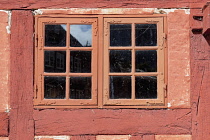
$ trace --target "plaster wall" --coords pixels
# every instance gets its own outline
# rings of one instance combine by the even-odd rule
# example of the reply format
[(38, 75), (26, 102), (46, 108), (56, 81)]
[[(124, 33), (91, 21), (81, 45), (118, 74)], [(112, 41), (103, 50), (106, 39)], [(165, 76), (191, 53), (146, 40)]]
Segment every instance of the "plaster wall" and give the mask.
[(149, 15), (156, 14), (162, 14), (167, 16), (166, 24), (167, 36), (167, 48), (166, 50), (168, 54), (166, 55), (168, 75), (167, 79), (168, 83), (167, 95), (168, 99), (167, 102), (168, 108), (190, 108), (190, 35), (189, 37), (190, 31), (190, 26), (189, 22), (190, 18), (190, 9), (168, 9), (146, 8), (106, 8), (102, 9), (98, 8), (87, 9), (75, 8), (71, 8), (69, 9), (40, 9), (33, 12), (37, 15), (42, 15), (55, 14), (59, 15), (64, 14), (64, 15), (79, 14), (122, 14), (126, 15), (127, 14)]
[[(205, 110), (208, 100), (208, 87), (209, 81), (205, 77), (203, 83), (203, 76), (198, 74), (198, 81), (195, 76), (193, 80), (190, 78), (192, 67), (190, 60), (193, 56), (190, 53), (190, 30), (189, 22), (191, 17), (189, 8), (200, 8), (203, 4), (203, 0), (197, 0), (176, 2), (168, 0), (163, 2), (145, 1), (138, 2), (134, 1), (116, 1), (111, 3), (108, 1), (99, 1), (91, 3), (73, 1), (71, 4), (57, 1), (48, 2), (32, 0), (33, 1), (13, 1), (13, 0), (4, 5), (0, 1), (0, 9), (12, 9), (12, 15), (7, 11), (0, 11), (0, 29), (1, 33), (0, 56), (0, 82), (0, 140), (9, 140), (8, 136), (13, 140), (27, 140), (34, 139), (34, 134), (36, 140), (88, 140), (119, 140), (123, 139), (128, 140), (190, 140), (192, 139), (199, 140), (208, 135), (209, 128), (200, 122), (210, 123), (208, 117), (203, 120), (203, 116), (210, 116), (208, 106)], [(38, 9), (33, 13), (38, 14), (116, 14), (120, 13), (127, 14), (140, 14), (144, 15), (157, 14), (163, 14), (167, 16), (166, 26), (167, 32), (167, 66), (168, 74), (167, 78), (168, 82), (167, 97), (167, 109), (146, 110), (136, 109), (39, 109), (33, 109), (33, 39), (34, 27), (32, 11), (33, 8)], [(201, 64), (197, 59), (193, 61), (193, 67), (195, 64), (194, 74), (202, 72), (206, 74), (205, 67), (208, 71), (209, 65), (206, 58)], [(207, 55), (207, 48), (198, 49), (200, 44), (195, 42), (204, 42), (201, 36), (194, 36), (194, 44), (191, 44), (196, 47), (196, 53), (203, 54), (203, 50)], [(12, 18), (12, 28), (10, 32), (10, 18)], [(194, 88), (190, 87), (190, 83), (194, 83)], [(193, 101), (193, 105), (189, 103), (191, 98)], [(93, 7), (93, 9), (80, 9), (85, 8)], [(123, 7), (126, 9), (118, 8), (113, 7)], [(146, 7), (157, 7), (155, 8), (144, 8)], [(56, 9), (58, 8), (66, 8), (64, 9)], [(191, 110), (192, 105), (194, 111)], [(158, 7), (163, 9), (156, 9)]]
[(10, 34), (9, 30), (10, 26), (10, 12), (8, 11), (2, 11), (4, 10), (0, 11), (0, 31), (1, 35), (0, 40), (1, 43), (0, 44), (0, 64), (0, 85), (0, 110), (1, 112), (8, 111), (9, 109), (9, 92), (10, 94), (9, 86), (10, 64), (9, 58), (10, 56)]

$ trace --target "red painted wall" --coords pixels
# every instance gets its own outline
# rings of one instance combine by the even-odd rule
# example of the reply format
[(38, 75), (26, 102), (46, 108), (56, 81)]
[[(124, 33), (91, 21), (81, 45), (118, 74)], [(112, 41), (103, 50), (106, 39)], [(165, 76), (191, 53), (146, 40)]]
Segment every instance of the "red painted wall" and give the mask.
[[(178, 1), (170, 0), (158, 1), (154, 0), (146, 1), (131, 0), (125, 1), (120, 1), (116, 0), (110, 1), (101, 0), (97, 1), (92, 0), (88, 2), (84, 0), (78, 1), (71, 0), (65, 1), (52, 0), (50, 1), (40, 0), (18, 1), (12, 0), (7, 2), (0, 0), (0, 9), (7, 9), (12, 10), (11, 33), (4, 32), (4, 39), (7, 40), (6, 45), (10, 45), (9, 54), (6, 58), (9, 62), (3, 62), (7, 65), (6, 69), (0, 69), (2, 72), (9, 71), (9, 82), (4, 85), (9, 89), (0, 101), (5, 103), (0, 108), (0, 137), (8, 137), (12, 140), (33, 140), (35, 135), (65, 135), (72, 136), (72, 139), (102, 139), (106, 136), (96, 136), (99, 135), (131, 135), (130, 140), (158, 140), (175, 139), (175, 137), (170, 135), (176, 135), (181, 139), (185, 137), (190, 140), (192, 135), (192, 140), (199, 140), (210, 139), (210, 105), (209, 101), (210, 97), (209, 80), (209, 44), (202, 34), (194, 34), (190, 31), (196, 27), (203, 28), (202, 22), (195, 21), (193, 16), (204, 14), (202, 9), (206, 1), (202, 0), (186, 0)], [(184, 52), (190, 51), (188, 58), (190, 61), (190, 76), (185, 82), (188, 80), (190, 84), (189, 86), (179, 85), (181, 80), (177, 82), (176, 88), (172, 88), (171, 92), (176, 100), (169, 99), (174, 107), (170, 110), (164, 109), (149, 110), (143, 109), (33, 109), (33, 76), (34, 62), (33, 58), (34, 50), (34, 17), (31, 10), (37, 9), (60, 8), (67, 8), (73, 8), (163, 8), (191, 8), (190, 15), (188, 15), (182, 11), (176, 11), (168, 14), (168, 18), (172, 21), (176, 15), (180, 17), (178, 23), (175, 19), (174, 22), (167, 23), (170, 30), (168, 36), (175, 37), (174, 34), (178, 35), (176, 39), (184, 40), (188, 39), (189, 44), (182, 50), (176, 50), (179, 44), (173, 46), (176, 42), (171, 38), (168, 43), (170, 52), (169, 56), (171, 63), (169, 72), (173, 70), (172, 64), (175, 65), (181, 61), (184, 68), (184, 60), (178, 60)], [(179, 101), (182, 90), (188, 88), (190, 90), (186, 96), (180, 99), (185, 102), (182, 106)], [(176, 72), (172, 75), (170, 83), (174, 83), (177, 77)], [(179, 22), (187, 23), (189, 25), (180, 25)], [(180, 54), (179, 58), (175, 59), (177, 53)], [(186, 100), (185, 99), (191, 96), (191, 100)], [(184, 33), (184, 37), (188, 36), (188, 38), (181, 38)], [(183, 42), (182, 47), (187, 44)], [(6, 15), (4, 19), (9, 19)], [(7, 25), (0, 24), (4, 27)], [(181, 67), (178, 71), (182, 71)], [(185, 22), (182, 20), (188, 20)], [(187, 135), (182, 137), (181, 135)]]

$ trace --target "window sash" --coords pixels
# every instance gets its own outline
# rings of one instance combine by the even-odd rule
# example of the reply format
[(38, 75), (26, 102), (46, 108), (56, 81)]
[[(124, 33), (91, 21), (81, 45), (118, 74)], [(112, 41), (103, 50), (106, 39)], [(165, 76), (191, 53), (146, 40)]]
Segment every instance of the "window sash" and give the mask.
[[(123, 106), (127, 105), (131, 106), (140, 105), (159, 105), (164, 104), (164, 62), (164, 41), (163, 22), (163, 18), (105, 18), (104, 21), (104, 28), (105, 32), (104, 37), (104, 58), (108, 59), (104, 59), (104, 88), (103, 103), (105, 106), (108, 105), (114, 105)], [(132, 52), (132, 69), (131, 73), (110, 73), (109, 70), (109, 51), (111, 50), (131, 50)], [(131, 79), (132, 94), (131, 99), (110, 99), (109, 91), (109, 77), (110, 75), (127, 76), (131, 76), (132, 80)], [(135, 99), (135, 76), (157, 76), (157, 99)], [(110, 24), (131, 24), (132, 26), (131, 41), (132, 39), (131, 47), (114, 47), (110, 46)], [(157, 24), (157, 46), (152, 47), (150, 46), (146, 46), (136, 47), (135, 44), (135, 24)], [(137, 50), (156, 50), (157, 52), (157, 72), (135, 72), (135, 51)]]
[[(142, 108), (151, 106), (153, 108), (162, 108), (165, 106), (166, 94), (166, 83), (165, 48), (165, 44), (164, 40), (165, 36), (164, 29), (164, 17), (146, 16), (141, 17), (136, 15), (130, 16), (99, 15), (85, 16), (81, 15), (79, 16), (73, 15), (71, 16), (65, 16), (65, 18), (62, 18), (54, 16), (51, 17), (37, 16), (35, 21), (36, 23), (36, 29), (37, 39), (35, 53), (35, 94), (34, 105), (37, 107), (53, 107), (57, 108), (62, 107), (69, 108), (108, 108), (112, 107), (117, 108), (117, 107), (130, 108)], [(109, 75), (131, 75), (132, 77), (139, 76), (157, 76), (157, 99), (109, 99)], [(44, 81), (43, 77), (46, 76), (79, 76), (92, 76), (92, 94), (93, 100), (81, 99), (44, 99)], [(132, 39), (132, 47), (109, 47), (109, 27), (108, 27), (110, 23), (116, 23), (119, 21), (122, 23), (127, 23), (132, 24), (132, 28), (135, 23), (142, 23), (157, 24), (157, 46), (137, 47), (133, 45), (135, 40)], [(92, 39), (93, 43), (92, 47), (84, 48), (86, 47), (77, 47), (73, 48), (67, 47), (44, 47), (44, 24), (67, 24), (67, 36), (66, 43), (69, 47), (69, 24), (92, 24), (93, 35)], [(157, 72), (148, 72), (144, 73), (134, 72), (134, 68), (132, 66), (132, 73), (109, 73), (109, 50), (132, 50), (132, 52), (138, 50), (157, 50)], [(60, 50), (67, 51), (66, 58), (67, 69), (69, 72), (69, 63), (70, 65), (69, 52), (71, 50), (92, 50), (92, 73), (44, 73), (44, 50), (54, 50), (52, 51)], [(132, 97), (135, 93), (134, 91), (135, 87), (135, 80), (136, 79), (132, 78)], [(68, 93), (70, 89), (66, 89), (66, 97), (69, 97)], [(132, 65), (135, 65), (135, 61), (136, 60), (132, 59)], [(69, 81), (67, 77), (66, 85), (69, 85)], [(134, 37), (134, 27), (132, 30), (132, 34)], [(132, 58), (134, 58), (135, 53), (132, 53)]]

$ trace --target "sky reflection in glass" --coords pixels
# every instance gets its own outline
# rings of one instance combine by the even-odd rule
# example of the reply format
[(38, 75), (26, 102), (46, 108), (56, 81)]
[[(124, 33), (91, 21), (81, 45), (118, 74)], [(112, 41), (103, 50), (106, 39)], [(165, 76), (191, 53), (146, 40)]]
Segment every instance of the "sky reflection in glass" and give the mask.
[(92, 45), (92, 25), (70, 25), (70, 46), (73, 47), (91, 47)]

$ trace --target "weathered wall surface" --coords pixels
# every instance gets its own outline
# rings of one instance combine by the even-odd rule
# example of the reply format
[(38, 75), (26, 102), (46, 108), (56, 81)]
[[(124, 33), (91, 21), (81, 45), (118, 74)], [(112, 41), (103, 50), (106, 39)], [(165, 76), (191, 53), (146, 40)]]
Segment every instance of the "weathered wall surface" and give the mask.
[[(201, 34), (192, 34), (190, 30), (193, 23), (192, 13), (189, 16), (189, 10), (185, 8), (191, 8), (190, 13), (194, 10), (200, 10), (206, 1), (202, 0), (186, 0), (178, 1), (170, 0), (158, 1), (154, 0), (148, 1), (136, 1), (138, 0), (118, 1), (91, 0), (87, 4), (87, 0), (75, 1), (61, 1), (53, 0), (49, 1), (41, 0), (18, 1), (13, 0), (9, 1), (0, 1), (0, 9), (7, 9), (12, 10), (12, 24), (11, 35), (9, 28), (9, 12), (0, 11), (0, 21), (1, 41), (0, 60), (1, 64), (0, 71), (0, 93), (0, 140), (33, 140), (35, 135), (35, 140), (120, 140), (192, 140), (200, 140), (209, 139), (210, 125), (210, 109), (209, 98), (210, 100), (209, 87), (209, 45)], [(75, 14), (82, 11), (86, 14), (113, 14), (122, 13), (135, 14), (136, 10), (132, 8), (150, 8), (148, 9), (138, 9), (139, 14), (151, 14), (155, 13), (167, 14), (167, 22), (168, 78), (168, 93), (167, 97), (168, 109), (145, 110), (137, 109), (59, 109), (33, 109), (33, 47), (34, 19), (32, 13), (32, 9), (49, 9), (47, 10), (41, 10), (43, 14)], [(94, 10), (77, 9), (78, 11), (69, 9), (65, 10), (48, 10), (52, 8), (98, 8)], [(115, 7), (127, 8), (130, 10), (116, 10)], [(111, 10), (100, 10), (100, 8), (114, 8)], [(184, 9), (163, 9), (165, 8), (182, 8)], [(8, 102), (10, 96), (10, 104)]]
[(9, 60), (10, 54), (10, 33), (9, 29), (10, 27), (9, 23), (10, 13), (9, 11), (0, 11), (0, 17), (1, 15), (0, 24), (0, 30), (1, 34), (0, 43), (1, 41), (0, 48), (0, 65), (1, 63), (0, 70), (0, 82), (1, 80), (0, 87), (0, 111), (5, 111), (9, 109), (9, 103), (8, 105), (9, 97), (9, 79), (10, 67), (9, 69), (10, 64)]
[(4, 140), (4, 139), (6, 140), (6, 138), (1, 138), (3, 136), (8, 136), (8, 130), (9, 124), (8, 126), (9, 121), (8, 117), (9, 105), (9, 83), (10, 65), (10, 30), (9, 32), (10, 22), (9, 18), (10, 16), (10, 12), (8, 11), (2, 11), (4, 10), (0, 11), (0, 31), (1, 35), (0, 40), (0, 65), (0, 88), (0, 139)]
[[(153, 8), (141, 9), (136, 8), (132, 9), (127, 8), (127, 9), (116, 8), (108, 9), (83, 9), (74, 8), (74, 9), (61, 10), (40, 9), (34, 13), (46, 15), (51, 14), (116, 14), (120, 13), (129, 14), (143, 14), (141, 15), (150, 14), (167, 14), (167, 22), (166, 20), (167, 28), (167, 50), (168, 54), (166, 57), (168, 60), (168, 89), (167, 94), (168, 98), (167, 102), (168, 106), (171, 110), (162, 109), (152, 110), (124, 109), (68, 109), (64, 110), (58, 109), (54, 109), (34, 110), (35, 130), (35, 135), (40, 136), (55, 135), (66, 135), (75, 137), (79, 135), (92, 135), (97, 137), (95, 138), (104, 138), (107, 136), (96, 136), (99, 135), (103, 135), (130, 134), (132, 139), (136, 138), (137, 139), (150, 140), (155, 139), (155, 135), (191, 135), (191, 120), (190, 97), (190, 39), (189, 35), (190, 31), (189, 19), (190, 9), (157, 9)], [(159, 136), (158, 138), (164, 138)], [(149, 134), (151, 135), (144, 135)]]
[(167, 64), (168, 74), (168, 85), (167, 94), (168, 98), (167, 103), (169, 108), (190, 108), (190, 36), (189, 38), (190, 31), (190, 27), (189, 23), (190, 17), (190, 9), (168, 9), (146, 8), (107, 8), (103, 9), (97, 8), (89, 9), (73, 8), (68, 9), (40, 9), (35, 11), (36, 14), (46, 15), (51, 14), (59, 14), (57, 15), (66, 14), (120, 14), (134, 14), (143, 15), (162, 14), (167, 15), (166, 27), (167, 33), (167, 50), (168, 54), (166, 58), (168, 62)]
[(175, 10), (174, 12), (170, 12), (167, 17), (168, 31), (167, 37), (168, 53), (168, 106), (172, 108), (190, 108), (190, 40), (189, 36), (190, 32), (189, 19), (189, 14), (190, 13), (185, 10)]

